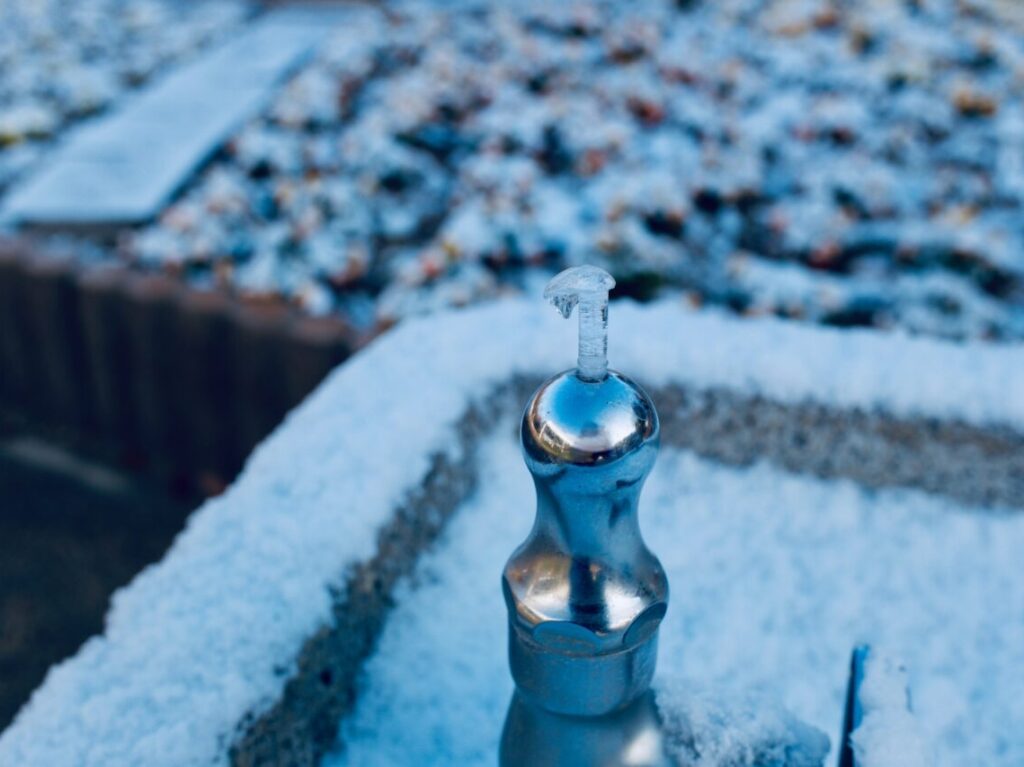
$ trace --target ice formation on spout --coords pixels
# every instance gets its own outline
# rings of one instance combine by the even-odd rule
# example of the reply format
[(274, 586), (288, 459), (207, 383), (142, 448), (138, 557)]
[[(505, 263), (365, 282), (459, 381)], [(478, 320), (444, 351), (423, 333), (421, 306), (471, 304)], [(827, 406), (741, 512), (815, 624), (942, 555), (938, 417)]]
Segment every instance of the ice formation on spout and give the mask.
[(603, 380), (607, 374), (607, 343), (608, 293), (615, 285), (615, 280), (608, 272), (596, 266), (585, 265), (567, 269), (555, 276), (547, 285), (543, 296), (552, 303), (565, 318), (569, 318), (575, 305), (579, 304), (579, 329), (578, 374), (583, 380), (594, 382)]

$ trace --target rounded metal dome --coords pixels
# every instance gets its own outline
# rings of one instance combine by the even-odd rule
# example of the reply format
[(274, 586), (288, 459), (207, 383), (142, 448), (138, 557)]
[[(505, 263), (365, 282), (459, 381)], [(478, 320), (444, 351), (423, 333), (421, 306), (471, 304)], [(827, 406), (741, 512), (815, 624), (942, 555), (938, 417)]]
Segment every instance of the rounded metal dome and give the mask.
[(606, 464), (635, 451), (646, 442), (657, 439), (659, 426), (656, 411), (650, 398), (638, 385), (618, 372), (612, 371), (601, 381), (583, 381), (574, 369), (546, 381), (532, 397), (524, 414), (522, 428), (522, 442), (528, 458), (540, 463), (561, 463), (582, 466)]

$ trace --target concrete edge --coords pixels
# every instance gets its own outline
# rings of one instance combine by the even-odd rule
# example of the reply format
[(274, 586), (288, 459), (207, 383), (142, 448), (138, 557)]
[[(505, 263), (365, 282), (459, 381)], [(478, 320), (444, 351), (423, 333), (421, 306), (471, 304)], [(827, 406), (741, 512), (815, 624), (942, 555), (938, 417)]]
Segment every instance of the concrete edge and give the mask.
[[(974, 506), (1024, 510), (1024, 435), (1008, 429), (922, 419), (897, 419), (881, 413), (838, 409), (812, 403), (789, 405), (721, 389), (691, 390), (679, 385), (651, 390), (661, 415), (663, 444), (685, 449), (727, 465), (744, 466), (763, 460), (790, 471), (831, 479), (846, 479), (868, 488), (905, 488), (937, 494)], [(516, 376), (470, 406), (456, 426), (457, 446), (451, 453), (435, 454), (422, 485), (412, 490), (379, 534), (376, 554), (347, 571), (334, 594), (333, 621), (307, 640), (296, 661), (296, 669), (278, 700), (265, 710), (250, 713), (239, 723), (229, 757), (234, 767), (280, 764), (315, 767), (327, 752), (345, 748), (338, 740), (338, 724), (357, 702), (362, 664), (371, 656), (391, 608), (393, 588), (412, 571), (420, 555), (430, 548), (477, 484), (476, 446), (499, 424), (515, 416), (541, 380)]]

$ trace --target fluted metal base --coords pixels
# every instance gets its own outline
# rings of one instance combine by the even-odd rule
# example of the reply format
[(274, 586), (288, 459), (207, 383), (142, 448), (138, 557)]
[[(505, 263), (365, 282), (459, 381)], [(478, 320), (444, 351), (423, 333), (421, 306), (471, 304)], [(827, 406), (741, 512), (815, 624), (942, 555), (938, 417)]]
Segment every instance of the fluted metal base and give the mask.
[(657, 634), (653, 633), (635, 646), (617, 652), (591, 655), (558, 652), (534, 642), (515, 627), (509, 627), (509, 658), (512, 675), (523, 699), (558, 714), (591, 717), (607, 715), (630, 704), (648, 689), (654, 674), (657, 654)]
[(556, 714), (534, 705), (517, 693), (513, 693), (502, 736), (499, 762), (501, 767), (671, 767), (672, 763), (665, 753), (663, 735), (652, 692), (648, 691), (626, 707), (606, 716), (594, 717), (578, 717)]

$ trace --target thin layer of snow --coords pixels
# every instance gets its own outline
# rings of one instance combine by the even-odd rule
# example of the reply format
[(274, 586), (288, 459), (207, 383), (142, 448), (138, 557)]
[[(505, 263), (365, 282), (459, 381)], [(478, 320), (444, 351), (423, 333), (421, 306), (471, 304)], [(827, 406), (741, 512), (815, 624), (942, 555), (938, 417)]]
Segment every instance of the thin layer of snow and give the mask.
[(935, 762), (928, 739), (911, 709), (907, 668), (901, 661), (872, 649), (864, 664), (864, 675), (858, 691), (858, 701), (862, 717), (861, 722), (852, 735), (852, 741), (857, 760), (858, 767), (931, 767)]
[[(115, 595), (104, 634), (88, 641), (74, 658), (54, 668), (12, 726), (0, 738), (0, 764), (104, 766), (226, 763), (226, 746), (242, 714), (270, 704), (279, 695), (302, 642), (330, 618), (329, 586), (338, 586), (346, 566), (373, 553), (377, 529), (429, 469), (432, 452), (454, 448), (453, 426), (472, 400), (517, 372), (540, 376), (573, 366), (576, 330), (539, 300), (506, 302), (406, 323), (339, 368), (257, 451), (232, 489), (195, 513), (167, 556)], [(775, 321), (751, 321), (688, 311), (680, 304), (634, 305), (620, 302), (611, 308), (610, 364), (654, 385), (675, 381), (756, 391), (783, 400), (816, 399), (846, 407), (886, 407), (897, 413), (994, 422), (1024, 428), (1024, 391), (1012, 383), (1022, 378), (1023, 353), (1009, 348), (958, 346), (896, 336), (823, 330)], [(873, 572), (876, 554), (868, 548), (848, 569)], [(949, 552), (948, 573), (960, 573), (956, 552)], [(835, 499), (823, 490), (817, 508), (828, 509)], [(854, 638), (844, 634), (837, 652), (847, 653)], [(677, 595), (685, 593), (687, 577), (676, 581)], [(1012, 546), (1012, 536), (1005, 536), (991, 546)], [(666, 655), (692, 653), (689, 644)], [(1013, 583), (1006, 582), (1005, 596), (1011, 600)], [(861, 498), (848, 488), (840, 496)]]
[(1024, 346), (991, 347), (982, 344), (956, 345), (897, 333), (883, 336), (868, 330), (817, 329), (797, 323), (771, 319), (744, 321), (714, 312), (687, 312), (681, 304), (659, 303), (646, 310), (626, 303), (612, 306), (609, 328), (609, 364), (653, 384), (679, 382), (757, 392), (786, 403), (812, 400), (847, 408), (882, 409), (894, 415), (947, 418), (1024, 427)]
[[(217, 163), (234, 181), (227, 191), (214, 173), (204, 174), (153, 228), (127, 247), (140, 261), (197, 279), (213, 280), (244, 294), (253, 290), (243, 275), (253, 252), (277, 266), (258, 291), (305, 306), (310, 282), (330, 285), (334, 311), (344, 311), (346, 293), (377, 299), (376, 285), (387, 286), (374, 320), (385, 327), (409, 315), (525, 287), (523, 273), (549, 275), (568, 265), (599, 263), (632, 295), (682, 291), (741, 312), (768, 312), (832, 325), (893, 326), (940, 337), (1024, 339), (1024, 234), (1018, 224), (1024, 205), (1024, 107), (1017, 78), (1024, 65), (1022, 35), (986, 2), (875, 3), (635, 0), (625, 3), (608, 0), (445, 3), (393, 0), (385, 17), (345, 26), (264, 115), (245, 126)], [(320, 239), (337, 218), (347, 220), (346, 236), (324, 260)], [(360, 191), (340, 205), (330, 189), (353, 186)], [(355, 246), (368, 255), (354, 264), (347, 253)]]
[(681, 767), (737, 767), (771, 765), (782, 767), (819, 767), (830, 749), (829, 737), (815, 728), (800, 721), (771, 695), (749, 691), (725, 691), (719, 686), (713, 687), (701, 681), (674, 675), (670, 669), (660, 675), (656, 684), (657, 702), (666, 733), (666, 749)]
[[(674, 751), (688, 765), (810, 764), (822, 739), (783, 713), (776, 698), (797, 717), (836, 738), (841, 724), (850, 649), (863, 640), (894, 648), (910, 662), (921, 730), (905, 734), (935, 743), (936, 767), (1017, 767), (1024, 762), (1024, 710), (1017, 701), (1024, 682), (1024, 579), (1019, 578), (1019, 553), (1024, 545), (1024, 516), (988, 514), (910, 491), (867, 492), (849, 483), (813, 480), (761, 465), (746, 469), (725, 468), (671, 448), (661, 456), (641, 501), (641, 528), (668, 573), (673, 595), (662, 627), (656, 692)], [(325, 767), (452, 764), (491, 765), (511, 687), (506, 658), (506, 612), (498, 593), (502, 562), (529, 531), (536, 497), (510, 427), (504, 428), (481, 453), (484, 466), (480, 493), (459, 513), (436, 550), (421, 559), (415, 575), (398, 590), (396, 608), (367, 667), (354, 714), (340, 725), (347, 750), (325, 761)], [(887, 744), (868, 722), (864, 740), (909, 756), (917, 753), (894, 729)], [(871, 673), (864, 691), (868, 711), (881, 711), (880, 684)], [(916, 767), (921, 761), (888, 762), (879, 760), (865, 765)]]
[(312, 51), (338, 18), (288, 9), (270, 13), (232, 39), (171, 74), (124, 103), (121, 108), (74, 131), (40, 172), (13, 191), (0, 215), (13, 221), (31, 223), (117, 223), (152, 219), (202, 163), (249, 117), (264, 107), (282, 77)]
[(6, 0), (0, 4), (0, 191), (24, 168), (12, 155), (27, 147), (38, 154), (65, 125), (105, 109), (126, 91), (134, 88), (169, 64), (181, 62), (207, 44), (245, 23), (253, 8), (240, 0), (215, 0), (199, 3), (179, 3), (166, 0), (42, 0)]
[[(736, 767), (774, 765), (781, 767), (820, 767), (830, 747), (830, 738), (812, 726), (805, 724), (784, 708), (772, 694), (747, 690), (734, 690), (674, 674), (669, 667), (656, 680), (656, 696), (660, 715), (665, 726), (667, 751), (681, 767)], [(664, 665), (671, 666), (671, 659), (666, 659)]]

